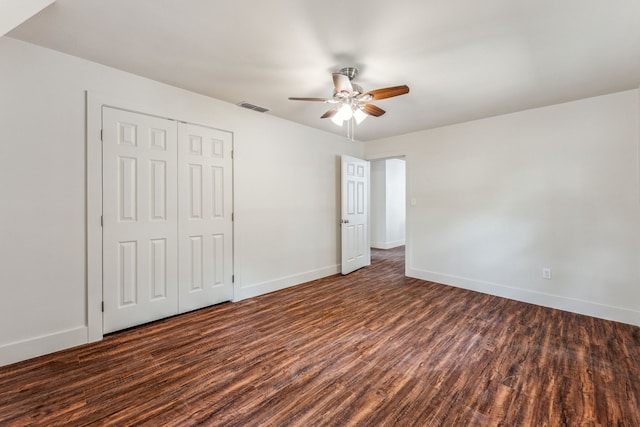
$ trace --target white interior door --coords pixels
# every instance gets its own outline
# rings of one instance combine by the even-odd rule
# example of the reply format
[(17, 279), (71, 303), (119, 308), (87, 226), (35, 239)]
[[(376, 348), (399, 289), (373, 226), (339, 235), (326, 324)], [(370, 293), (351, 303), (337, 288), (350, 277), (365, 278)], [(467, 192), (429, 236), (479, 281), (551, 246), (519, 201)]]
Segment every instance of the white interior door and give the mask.
[(232, 133), (103, 106), (103, 332), (108, 333), (228, 300), (233, 299), (232, 146)]
[(370, 168), (369, 162), (364, 160), (348, 156), (342, 156), (341, 191), (341, 200), (342, 274), (347, 274), (370, 264), (370, 252), (368, 219)]
[(179, 272), (179, 311), (183, 312), (233, 299), (232, 268), (232, 135), (228, 132), (180, 122), (178, 129), (179, 139), (179, 163), (178, 167), (179, 179)]
[(178, 313), (177, 226), (177, 129), (174, 121), (103, 107), (103, 331), (107, 333), (172, 315)]

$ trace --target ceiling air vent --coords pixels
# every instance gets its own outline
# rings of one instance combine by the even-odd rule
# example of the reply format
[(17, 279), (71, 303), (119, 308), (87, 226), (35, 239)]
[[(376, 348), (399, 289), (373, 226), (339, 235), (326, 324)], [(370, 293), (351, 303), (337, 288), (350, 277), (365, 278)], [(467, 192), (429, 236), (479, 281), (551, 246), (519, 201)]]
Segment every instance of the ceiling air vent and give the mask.
[(262, 113), (270, 111), (268, 108), (259, 106), (243, 101), (238, 104), (237, 105), (241, 107), (256, 111)]

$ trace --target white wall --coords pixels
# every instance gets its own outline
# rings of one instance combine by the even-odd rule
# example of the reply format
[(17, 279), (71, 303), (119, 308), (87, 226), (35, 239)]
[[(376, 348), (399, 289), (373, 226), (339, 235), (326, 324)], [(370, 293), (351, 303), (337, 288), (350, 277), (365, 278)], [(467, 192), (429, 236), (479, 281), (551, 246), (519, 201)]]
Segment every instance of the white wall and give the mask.
[[(417, 205), (407, 208), (407, 271), (410, 276), (590, 315), (640, 325), (640, 257), (639, 90), (623, 92), (370, 142), (365, 145), (366, 158), (376, 158), (406, 155), (408, 198), (416, 198)], [(541, 278), (544, 266), (552, 269), (552, 280)]]
[(235, 299), (241, 299), (338, 272), (340, 260), (338, 222), (339, 178), (338, 155), (362, 156), (362, 144), (351, 142), (342, 137), (316, 130), (86, 61), (5, 37), (0, 39), (0, 281), (0, 365), (87, 342), (87, 203), (86, 120), (85, 91), (111, 99), (121, 99), (123, 104), (139, 106), (145, 112), (224, 129), (234, 132), (235, 275)]
[(371, 247), (376, 248), (381, 248), (386, 239), (386, 159), (371, 161), (370, 166), (371, 210), (370, 217), (371, 239)]
[(405, 193), (405, 161), (401, 159), (382, 159), (371, 161), (371, 248), (388, 249), (405, 244), (405, 212), (406, 208)]

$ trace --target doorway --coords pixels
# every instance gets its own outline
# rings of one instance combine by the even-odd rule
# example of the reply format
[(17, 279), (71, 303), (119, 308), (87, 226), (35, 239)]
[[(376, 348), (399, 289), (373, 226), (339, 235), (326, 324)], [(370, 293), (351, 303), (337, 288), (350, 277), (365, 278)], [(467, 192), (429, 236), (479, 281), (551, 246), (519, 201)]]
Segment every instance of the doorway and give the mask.
[(376, 249), (389, 249), (405, 246), (406, 238), (406, 160), (404, 156), (390, 158), (371, 160), (371, 248)]

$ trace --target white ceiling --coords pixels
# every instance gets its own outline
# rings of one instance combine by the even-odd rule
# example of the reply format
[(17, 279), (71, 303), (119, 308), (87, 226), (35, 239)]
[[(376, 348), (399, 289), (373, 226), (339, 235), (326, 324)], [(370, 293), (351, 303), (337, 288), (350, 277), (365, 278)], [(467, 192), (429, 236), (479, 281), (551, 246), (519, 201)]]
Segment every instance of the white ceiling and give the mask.
[(371, 117), (356, 128), (356, 140), (369, 140), (640, 87), (640, 0), (320, 0), (59, 0), (8, 34), (13, 37), (236, 104), (245, 101), (272, 109), (268, 114), (339, 134), (347, 131), (320, 117), (331, 105), (321, 103), (289, 101), (287, 97), (331, 97), (333, 87), (330, 73), (346, 66), (357, 66), (361, 73), (354, 81), (367, 90), (406, 84), (412, 89), (409, 94), (376, 102), (388, 112), (379, 118)]
[(56, 0), (3, 0), (0, 3), (0, 36), (4, 35), (11, 30), (55, 1)]

